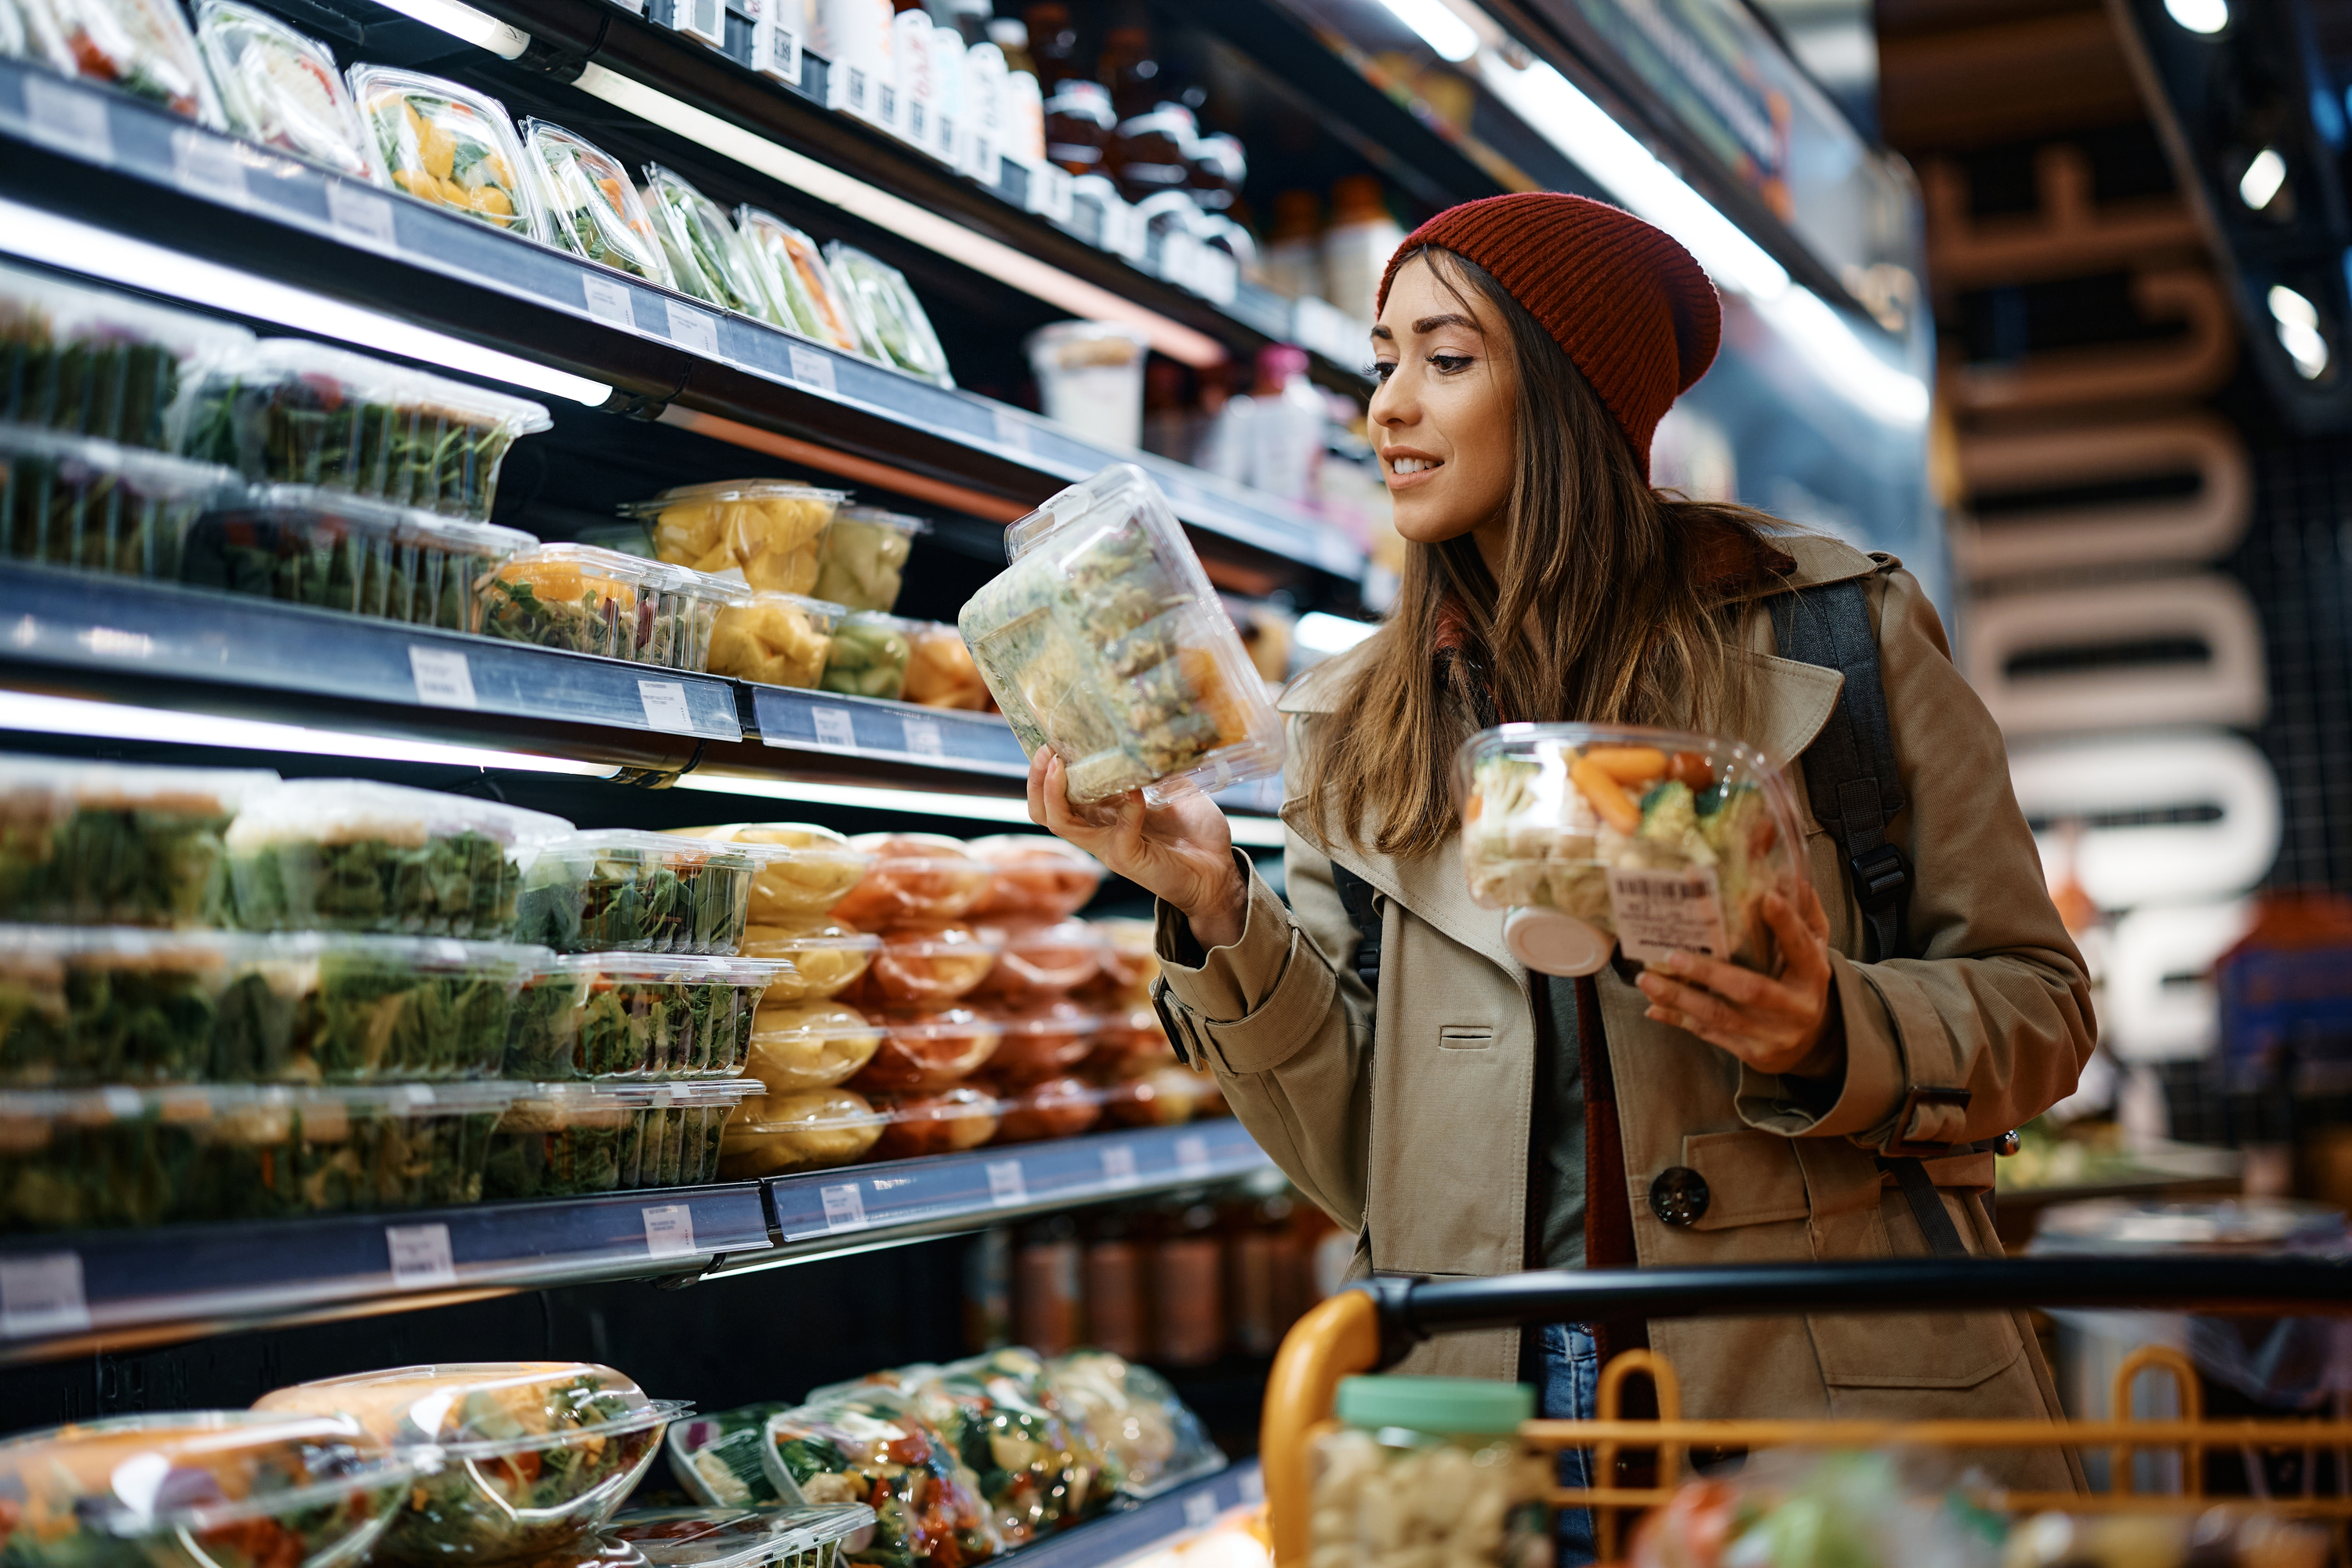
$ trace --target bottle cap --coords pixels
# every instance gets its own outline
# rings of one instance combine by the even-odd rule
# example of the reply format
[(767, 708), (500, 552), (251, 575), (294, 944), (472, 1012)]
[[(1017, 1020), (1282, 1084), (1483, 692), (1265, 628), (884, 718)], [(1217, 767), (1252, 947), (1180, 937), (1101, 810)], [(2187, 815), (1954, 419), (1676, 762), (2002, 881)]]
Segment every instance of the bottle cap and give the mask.
[(1535, 1391), (1528, 1385), (1478, 1379), (1372, 1375), (1348, 1377), (1340, 1382), (1337, 1398), (1337, 1417), (1346, 1425), (1363, 1429), (1396, 1427), (1433, 1435), (1507, 1435), (1535, 1415)]

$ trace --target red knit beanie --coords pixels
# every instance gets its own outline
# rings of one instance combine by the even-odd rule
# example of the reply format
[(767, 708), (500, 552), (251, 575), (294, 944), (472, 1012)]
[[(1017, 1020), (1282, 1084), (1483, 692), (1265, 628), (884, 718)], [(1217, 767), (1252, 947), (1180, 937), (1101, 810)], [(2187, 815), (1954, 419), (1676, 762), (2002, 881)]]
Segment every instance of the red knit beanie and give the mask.
[(1653, 434), (1666, 409), (1706, 372), (1718, 350), (1721, 306), (1713, 285), (1689, 251), (1664, 231), (1616, 207), (1577, 195), (1528, 192), (1484, 198), (1450, 208), (1410, 234), (1387, 266), (1374, 306), (1381, 310), (1400, 261), (1420, 246), (1442, 247), (1479, 264), (1555, 338), (1616, 418), (1647, 479)]

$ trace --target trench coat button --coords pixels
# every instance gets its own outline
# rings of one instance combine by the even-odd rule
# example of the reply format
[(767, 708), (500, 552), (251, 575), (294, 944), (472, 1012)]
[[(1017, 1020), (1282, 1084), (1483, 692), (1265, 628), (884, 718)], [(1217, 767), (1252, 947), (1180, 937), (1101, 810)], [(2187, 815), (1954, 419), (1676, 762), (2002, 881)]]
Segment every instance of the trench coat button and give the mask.
[(1664, 1169), (1654, 1178), (1649, 1192), (1649, 1204), (1657, 1218), (1665, 1225), (1688, 1227), (1706, 1215), (1710, 1202), (1710, 1192), (1703, 1176), (1693, 1168), (1676, 1166)]

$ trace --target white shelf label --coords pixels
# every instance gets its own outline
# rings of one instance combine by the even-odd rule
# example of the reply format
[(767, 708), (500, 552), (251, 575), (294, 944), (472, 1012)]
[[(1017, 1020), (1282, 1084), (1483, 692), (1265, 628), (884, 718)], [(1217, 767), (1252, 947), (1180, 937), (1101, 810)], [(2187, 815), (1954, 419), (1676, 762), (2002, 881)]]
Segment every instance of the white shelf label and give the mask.
[(632, 307), (629, 289), (616, 279), (583, 273), (582, 280), (585, 304), (592, 316), (634, 331), (636, 326)]
[(859, 1185), (854, 1183), (820, 1188), (820, 1194), (828, 1232), (841, 1232), (866, 1228), (868, 1224)]
[(128, 1120), (139, 1117), (143, 1109), (142, 1098), (137, 1089), (123, 1086), (106, 1087), (100, 1090), (102, 1104), (110, 1113), (119, 1119)]
[(1111, 1187), (1123, 1187), (1136, 1185), (1139, 1180), (1134, 1150), (1123, 1142), (1101, 1149), (1100, 1157), (1105, 1182)]
[(775, 13), (781, 10), (798, 8), (797, 0), (763, 0), (754, 22), (753, 62), (756, 69), (795, 87), (800, 86), (803, 68), (803, 42), (798, 30)]
[(1187, 1527), (1193, 1529), (1204, 1529), (1213, 1523), (1220, 1511), (1214, 1493), (1211, 1490), (1202, 1490), (1187, 1496), (1182, 1503)]
[(1203, 244), (1197, 246), (1191, 276), (1185, 286), (1220, 306), (1231, 306), (1235, 296), (1239, 279), (1238, 264), (1230, 253), (1219, 247)]
[(852, 714), (847, 709), (817, 704), (810, 709), (811, 719), (817, 744), (827, 748), (855, 751), (856, 747)]
[(337, 180), (330, 180), (325, 186), (330, 225), (340, 239), (385, 253), (396, 252), (397, 247), (393, 205), (388, 198)]
[(692, 1256), (697, 1254), (690, 1205), (672, 1205), (642, 1208), (647, 1255), (656, 1258)]
[(933, 758), (944, 758), (946, 754), (942, 732), (937, 721), (917, 718), (907, 718), (902, 721), (905, 738), (905, 750), (911, 754)]
[(684, 686), (680, 682), (641, 679), (637, 682), (646, 724), (651, 729), (674, 733), (693, 734), (695, 727)]
[(794, 344), (788, 347), (791, 376), (794, 383), (824, 393), (828, 395), (837, 395), (835, 367), (831, 358), (819, 350)]
[(1001, 407), (992, 410), (994, 437), (1000, 446), (1025, 455), (1031, 452), (1030, 429), (1026, 424), (1008, 410)]
[(1703, 866), (1675, 869), (1609, 868), (1607, 876), (1612, 915), (1624, 955), (1641, 963), (1660, 963), (1675, 950), (1722, 955), (1729, 951), (1716, 874), (1712, 868)]
[(428, 706), (471, 710), (478, 707), (466, 653), (461, 651), (411, 645), (408, 651), (418, 703)]
[(114, 153), (104, 98), (35, 73), (27, 73), (23, 81), (26, 135), (51, 148), (101, 163), (112, 163)]
[(171, 133), (174, 181), (184, 193), (240, 208), (251, 202), (244, 164), (235, 143), (193, 129), (176, 129)]
[(722, 0), (679, 0), (675, 12), (676, 26), (678, 30), (714, 46), (724, 45), (725, 7)]
[(1251, 1506), (1262, 1504), (1265, 1500), (1264, 1479), (1262, 1469), (1253, 1463), (1239, 1476), (1239, 1487), (1243, 1501)]
[(386, 1226), (385, 1234), (393, 1281), (396, 1288), (410, 1289), (454, 1286), (457, 1280), (449, 1232), (446, 1224), (429, 1224)]
[(0, 1258), (0, 1338), (27, 1339), (90, 1330), (91, 1324), (84, 1292), (83, 1264), (77, 1252), (66, 1251)]
[(1019, 1206), (1028, 1202), (1023, 1168), (1019, 1159), (988, 1163), (985, 1168), (989, 1184), (992, 1205), (998, 1207)]
[(678, 345), (712, 359), (719, 357), (715, 318), (704, 311), (672, 300), (666, 301), (668, 337)]
[(1206, 1137), (1197, 1134), (1187, 1134), (1177, 1139), (1174, 1143), (1175, 1161), (1180, 1173), (1190, 1175), (1205, 1175), (1213, 1166)]

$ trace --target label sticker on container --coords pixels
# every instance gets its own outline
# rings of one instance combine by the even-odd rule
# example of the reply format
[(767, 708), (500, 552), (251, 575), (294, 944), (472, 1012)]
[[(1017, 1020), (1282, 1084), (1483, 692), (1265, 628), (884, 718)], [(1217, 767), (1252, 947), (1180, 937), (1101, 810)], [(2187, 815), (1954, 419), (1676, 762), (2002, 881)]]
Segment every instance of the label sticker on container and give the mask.
[(1729, 952), (1714, 868), (1695, 867), (1682, 869), (1610, 868), (1607, 873), (1614, 921), (1623, 954), (1641, 963), (1661, 962), (1675, 949), (1719, 956)]
[(1203, 1174), (1208, 1172), (1212, 1164), (1207, 1140), (1203, 1135), (1193, 1133), (1179, 1137), (1174, 1143), (1174, 1153), (1179, 1173), (1189, 1175)]
[(339, 180), (329, 180), (325, 188), (330, 226), (341, 239), (389, 254), (397, 249), (393, 204), (388, 198)]
[(648, 727), (662, 731), (690, 734), (696, 730), (684, 685), (680, 682), (640, 679), (637, 683), (646, 721)]
[(995, 439), (1000, 446), (1024, 454), (1031, 452), (1030, 431), (1026, 424), (1004, 408), (992, 409), (992, 422)]
[(184, 193), (240, 208), (250, 203), (244, 163), (234, 142), (192, 129), (176, 129), (171, 133), (174, 181)]
[(685, 1204), (646, 1207), (641, 1210), (645, 1227), (646, 1250), (650, 1258), (692, 1257), (696, 1253), (691, 1208)]
[(84, 1291), (83, 1265), (77, 1252), (67, 1251), (0, 1258), (0, 1338), (24, 1339), (89, 1331), (91, 1325)]
[(386, 1226), (385, 1232), (392, 1278), (395, 1287), (408, 1289), (457, 1284), (449, 1231), (446, 1224), (430, 1224)]
[(856, 745), (852, 715), (847, 709), (817, 704), (809, 710), (816, 743), (824, 747), (855, 751)]
[(667, 336), (678, 345), (712, 359), (719, 357), (715, 318), (706, 312), (675, 300), (666, 300)]
[(853, 1183), (820, 1188), (820, 1195), (828, 1232), (838, 1232), (866, 1228), (869, 1223), (864, 1206), (859, 1184)]
[(470, 710), (478, 707), (466, 653), (461, 651), (411, 645), (409, 654), (417, 701), (422, 705)]
[(936, 721), (916, 718), (907, 718), (902, 721), (905, 739), (905, 750), (910, 754), (933, 758), (944, 758), (946, 753), (940, 727)]
[(591, 315), (633, 331), (636, 328), (628, 289), (617, 280), (583, 272), (582, 279), (584, 300)]
[(101, 163), (111, 163), (115, 156), (104, 98), (31, 72), (23, 79), (26, 133), (37, 142)]
[(1111, 1187), (1124, 1187), (1137, 1184), (1139, 1179), (1134, 1150), (1127, 1144), (1122, 1143), (1105, 1147), (1099, 1153), (1105, 1181)]
[(985, 1166), (992, 1205), (999, 1207), (1022, 1205), (1027, 1202), (1024, 1177), (1021, 1162), (1017, 1159), (990, 1163)]
[(791, 376), (794, 383), (824, 393), (828, 395), (838, 395), (833, 362), (827, 355), (816, 349), (794, 344), (788, 347)]
[(138, 1117), (144, 1108), (144, 1101), (138, 1090), (125, 1086), (114, 1086), (101, 1089), (100, 1092), (101, 1103), (109, 1113), (118, 1119), (131, 1119)]

